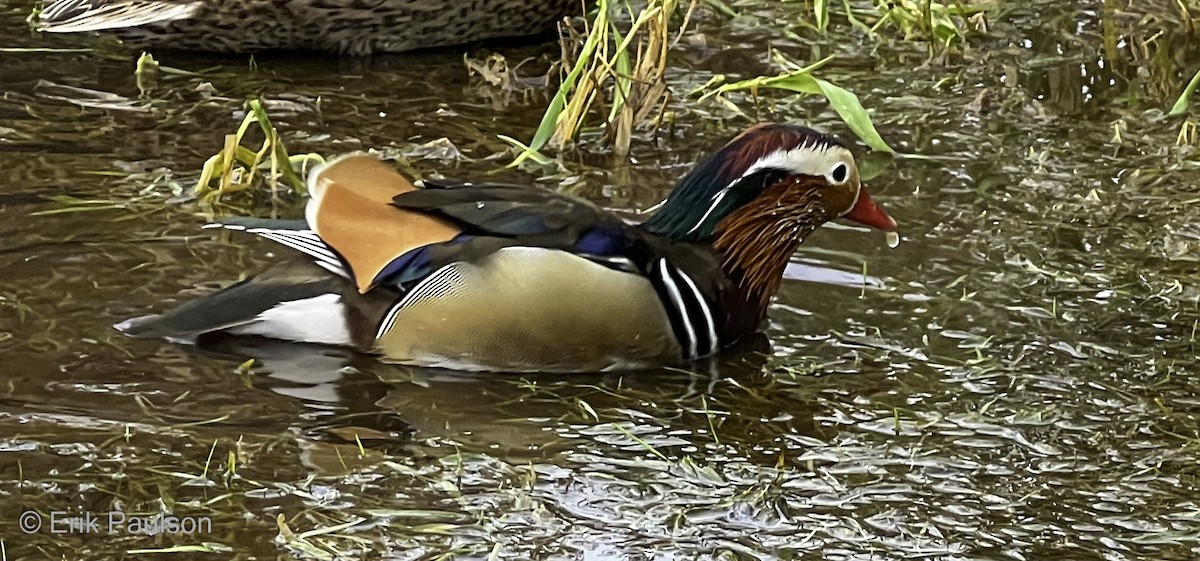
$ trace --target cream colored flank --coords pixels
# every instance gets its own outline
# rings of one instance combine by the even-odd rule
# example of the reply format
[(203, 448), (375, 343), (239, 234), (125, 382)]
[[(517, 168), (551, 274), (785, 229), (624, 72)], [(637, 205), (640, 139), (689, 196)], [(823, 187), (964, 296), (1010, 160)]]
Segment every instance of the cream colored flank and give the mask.
[(542, 248), (514, 247), (503, 249), (478, 264), (457, 263), (441, 269), (419, 284), (385, 319), (376, 343), (379, 352), (392, 361), (430, 366), (518, 371), (536, 369), (604, 370), (676, 362), (682, 352), (672, 333), (668, 318), (650, 281), (643, 277), (611, 269), (566, 252)]

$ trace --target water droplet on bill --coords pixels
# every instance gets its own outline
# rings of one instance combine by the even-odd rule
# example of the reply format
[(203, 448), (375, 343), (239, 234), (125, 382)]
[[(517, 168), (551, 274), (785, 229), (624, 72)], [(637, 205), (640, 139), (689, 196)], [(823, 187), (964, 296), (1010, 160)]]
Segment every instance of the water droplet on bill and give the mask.
[(898, 233), (894, 231), (890, 231), (885, 233), (885, 240), (889, 248), (897, 248), (900, 242), (900, 237)]

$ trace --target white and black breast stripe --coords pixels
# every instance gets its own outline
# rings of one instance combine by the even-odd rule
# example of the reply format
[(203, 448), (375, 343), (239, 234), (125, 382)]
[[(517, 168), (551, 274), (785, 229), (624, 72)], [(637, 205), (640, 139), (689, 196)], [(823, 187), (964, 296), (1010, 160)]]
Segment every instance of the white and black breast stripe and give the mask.
[(398, 315), (406, 301), (405, 299), (401, 299), (392, 305), (382, 319), (377, 329), (375, 337), (375, 342), (391, 331)]
[(720, 347), (715, 322), (710, 305), (693, 280), (685, 273), (670, 263), (664, 258), (660, 258), (651, 268), (651, 281), (660, 295), (675, 335), (681, 346), (684, 353), (684, 358), (695, 359), (712, 354)]
[(637, 267), (628, 257), (618, 256), (603, 256), (591, 254), (576, 254), (582, 257), (613, 270), (625, 272), (634, 272), (639, 271)]
[(423, 298), (428, 287), (443, 281), (444, 274), (456, 265), (450, 264), (441, 267), (422, 279), (410, 290), (390, 307), (381, 320), (377, 330), (375, 340), (377, 341), (392, 330), (399, 314), (405, 306), (414, 300)]
[(312, 230), (298, 230), (259, 228), (250, 228), (237, 224), (226, 224), (216, 223), (204, 226), (204, 228), (220, 228), (251, 233), (293, 249), (314, 258), (317, 265), (333, 273), (345, 278), (350, 278), (339, 256)]

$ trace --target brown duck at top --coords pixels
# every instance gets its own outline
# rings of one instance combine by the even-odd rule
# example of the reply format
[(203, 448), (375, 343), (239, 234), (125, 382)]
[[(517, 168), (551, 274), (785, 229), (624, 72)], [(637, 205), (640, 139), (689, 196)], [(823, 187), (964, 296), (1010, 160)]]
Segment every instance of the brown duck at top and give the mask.
[(225, 52), (251, 52), (265, 50), (318, 50), (357, 55), (384, 52), (399, 52), (448, 46), (489, 39), (527, 36), (550, 32), (562, 17), (582, 14), (584, 3), (579, 0), (292, 0), (53, 0), (39, 13), (39, 27), (42, 31), (60, 33), (99, 32), (114, 34), (133, 47)]

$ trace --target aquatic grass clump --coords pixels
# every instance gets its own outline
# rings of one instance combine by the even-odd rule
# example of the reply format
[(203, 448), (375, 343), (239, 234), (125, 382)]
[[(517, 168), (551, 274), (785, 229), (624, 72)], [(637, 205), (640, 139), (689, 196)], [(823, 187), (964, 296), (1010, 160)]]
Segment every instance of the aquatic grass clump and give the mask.
[[(589, 115), (597, 113), (607, 141), (616, 155), (628, 155), (633, 131), (639, 128), (656, 131), (670, 115), (668, 108), (673, 96), (665, 77), (670, 48), (683, 36), (699, 2), (692, 0), (676, 28), (672, 29), (672, 16), (682, 10), (678, 0), (652, 0), (636, 13), (630, 4), (598, 0), (594, 18), (581, 39), (571, 32), (563, 37), (564, 67), (570, 69), (564, 77), (558, 91), (551, 100), (531, 141), (527, 145), (508, 136), (499, 137), (521, 150), (511, 165), (516, 166), (530, 160), (544, 165), (552, 161), (540, 151), (544, 149), (559, 151), (567, 148), (587, 125)], [(789, 71), (777, 76), (752, 78), (727, 85), (722, 75), (709, 82), (702, 100), (730, 92), (766, 87), (825, 97), (851, 129), (875, 150), (894, 153), (875, 130), (868, 113), (854, 94), (829, 82), (812, 76), (812, 72), (831, 60), (827, 58), (807, 67), (786, 63)], [(817, 13), (827, 15), (817, 23), (822, 26), (828, 23), (826, 2), (817, 2)], [(708, 3), (719, 12), (736, 15), (729, 7), (721, 3)], [(617, 25), (626, 18), (633, 23), (626, 32)], [(583, 41), (577, 52), (569, 45)]]
[[(215, 199), (224, 194), (247, 190), (263, 184), (269, 185), (272, 193), (277, 194), (281, 181), (294, 192), (303, 193), (305, 189), (304, 181), (296, 170), (297, 165), (302, 169), (311, 163), (320, 163), (325, 160), (317, 154), (290, 156), (276, 129), (270, 120), (260, 99), (247, 101), (248, 112), (236, 132), (225, 136), (223, 149), (205, 162), (196, 186), (197, 194), (206, 199)], [(257, 124), (263, 135), (262, 145), (255, 151), (242, 145), (253, 124)]]
[(983, 18), (987, 8), (980, 5), (973, 5), (960, 1), (945, 4), (928, 0), (876, 0), (876, 8), (880, 17), (872, 28), (872, 33), (885, 26), (892, 26), (901, 32), (906, 39), (922, 38), (928, 41), (931, 55), (950, 47), (953, 42), (964, 40), (969, 25), (977, 27), (985, 26)]
[[(878, 0), (863, 14), (863, 18), (856, 17), (849, 0), (842, 0), (843, 14), (851, 25), (873, 37), (883, 29), (890, 28), (900, 32), (905, 40), (924, 40), (928, 42), (931, 56), (944, 51), (954, 43), (964, 40), (969, 29), (986, 29), (986, 13), (990, 6), (990, 2), (971, 3), (958, 0), (948, 3), (935, 2), (931, 0)], [(829, 0), (813, 0), (813, 26), (822, 34), (827, 33), (831, 19), (831, 8)], [(873, 19), (874, 23), (868, 26), (862, 19)]]
[[(541, 163), (550, 161), (538, 151), (547, 147), (560, 151), (577, 138), (594, 106), (610, 103), (602, 119), (613, 151), (620, 155), (628, 154), (633, 129), (638, 126), (656, 128), (661, 122), (671, 95), (665, 80), (671, 29), (670, 21), (679, 8), (679, 0), (651, 0), (637, 13), (626, 3), (598, 0), (594, 19), (584, 31), (582, 44), (576, 53), (572, 45), (580, 38), (572, 29), (562, 38), (564, 68), (570, 68), (546, 110), (531, 142), (527, 145), (506, 136), (500, 137), (522, 151), (512, 164), (517, 165), (529, 159)], [(618, 24), (626, 16), (634, 22), (626, 32)]]

